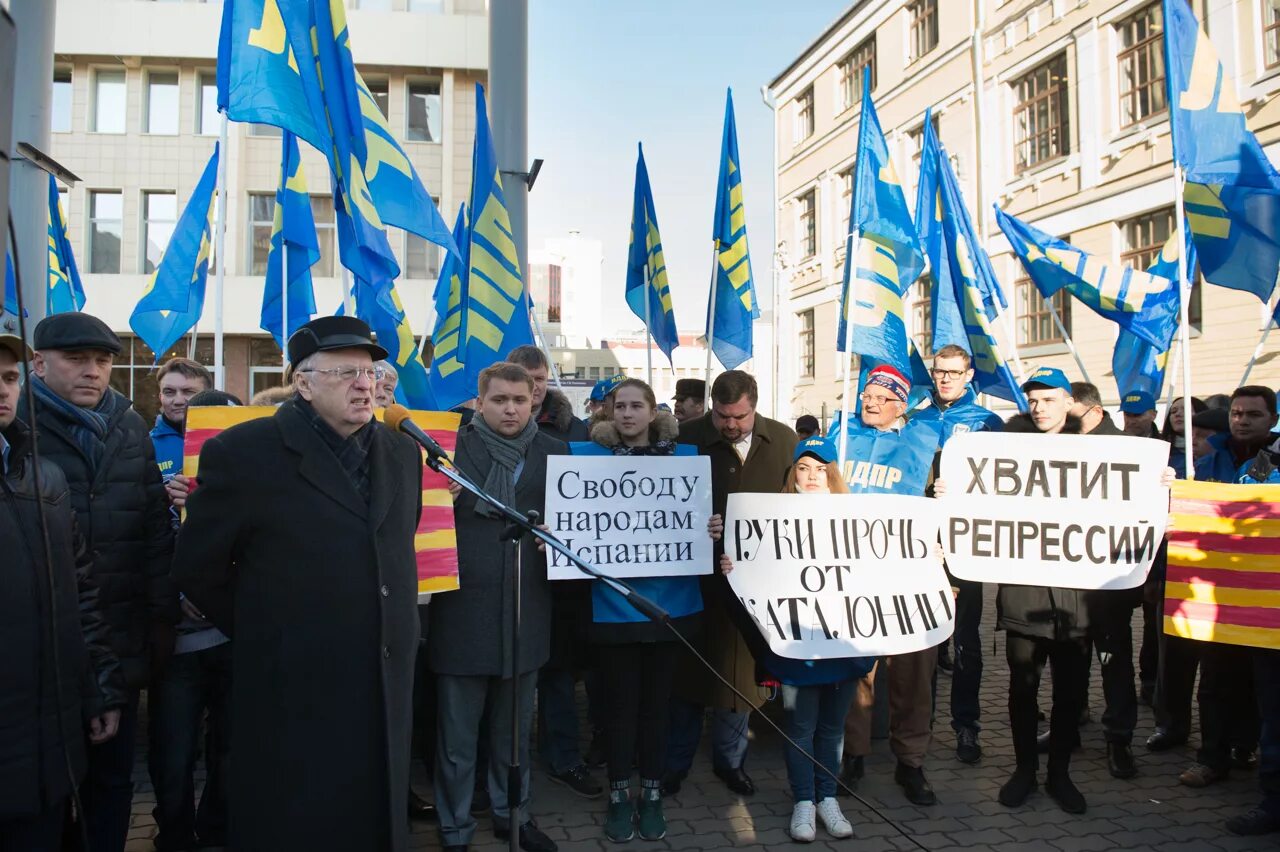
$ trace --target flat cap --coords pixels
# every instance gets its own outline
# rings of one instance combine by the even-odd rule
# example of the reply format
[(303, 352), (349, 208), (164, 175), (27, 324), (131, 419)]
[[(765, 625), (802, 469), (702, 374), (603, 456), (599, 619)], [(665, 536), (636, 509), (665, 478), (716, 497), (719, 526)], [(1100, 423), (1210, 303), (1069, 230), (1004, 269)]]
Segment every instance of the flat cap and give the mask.
[(101, 319), (83, 312), (74, 311), (47, 316), (36, 325), (33, 335), (33, 349), (38, 350), (102, 350), (114, 355), (120, 353), (123, 347), (119, 338)]
[(0, 349), (9, 351), (13, 356), (16, 361), (21, 362), (28, 360), (32, 357), (32, 353), (21, 337), (11, 334), (0, 334)]
[(687, 379), (677, 379), (673, 398), (677, 400), (691, 397), (701, 400), (706, 398), (706, 381), (702, 379), (685, 378)]
[(329, 316), (315, 319), (302, 326), (289, 338), (287, 346), (290, 365), (295, 365), (316, 352), (323, 351), (356, 348), (367, 350), (374, 361), (385, 360), (388, 355), (387, 351), (373, 342), (371, 328), (359, 318), (344, 316)]

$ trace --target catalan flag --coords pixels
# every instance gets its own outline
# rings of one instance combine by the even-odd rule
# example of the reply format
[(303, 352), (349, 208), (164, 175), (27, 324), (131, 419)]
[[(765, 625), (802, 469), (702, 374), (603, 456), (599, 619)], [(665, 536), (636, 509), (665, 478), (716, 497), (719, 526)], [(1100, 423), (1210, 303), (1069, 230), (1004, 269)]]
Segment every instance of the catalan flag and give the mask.
[[(449, 591), (459, 588), (453, 505), (446, 478), (424, 465), (422, 485), (423, 508), (415, 538), (419, 594)], [(183, 452), (184, 457), (183, 474), (193, 479), (197, 476), (200, 452), (205, 442), (231, 426), (263, 417), (275, 416), (276, 408), (264, 406), (217, 406), (192, 408), (188, 413)], [(459, 415), (451, 413), (412, 411), (410, 419), (432, 437), (450, 454), (455, 450)], [(379, 408), (374, 415), (381, 420), (383, 412)]]
[(1276, 649), (1280, 649), (1280, 486), (1231, 484), (1179, 480), (1173, 486), (1166, 586), (1164, 628), (1166, 633), (1198, 640)]
[(47, 314), (82, 310), (87, 300), (75, 261), (67, 231), (66, 219), (62, 209), (56, 179), (49, 175), (48, 272)]
[(753, 322), (760, 314), (750, 263), (742, 185), (741, 168), (731, 90), (727, 94), (716, 205), (713, 224), (713, 240), (716, 250), (716, 268), (709, 299), (706, 335), (713, 352), (726, 369), (734, 369), (753, 356)]
[(625, 292), (625, 298), (632, 311), (647, 324), (647, 330), (660, 350), (670, 359), (673, 351), (679, 344), (664, 256), (653, 197), (642, 147), (638, 146), (632, 219)]

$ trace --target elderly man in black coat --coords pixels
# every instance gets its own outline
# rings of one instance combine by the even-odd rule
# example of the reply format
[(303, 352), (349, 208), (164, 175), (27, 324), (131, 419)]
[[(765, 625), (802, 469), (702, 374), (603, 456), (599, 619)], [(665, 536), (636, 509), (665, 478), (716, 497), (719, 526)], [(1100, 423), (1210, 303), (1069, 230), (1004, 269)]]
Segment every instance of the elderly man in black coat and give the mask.
[(235, 426), (205, 443), (175, 559), (174, 577), (192, 604), (233, 640), (232, 743), (229, 813), (230, 847), (240, 852), (291, 850), (404, 850), (408, 845), (407, 804), (414, 657), (419, 643), (414, 537), (422, 506), (422, 457), (415, 444), (373, 420), (373, 388), (382, 371), (373, 362), (386, 357), (362, 321), (346, 317), (322, 317), (303, 326), (288, 341), (297, 394), (270, 417)]

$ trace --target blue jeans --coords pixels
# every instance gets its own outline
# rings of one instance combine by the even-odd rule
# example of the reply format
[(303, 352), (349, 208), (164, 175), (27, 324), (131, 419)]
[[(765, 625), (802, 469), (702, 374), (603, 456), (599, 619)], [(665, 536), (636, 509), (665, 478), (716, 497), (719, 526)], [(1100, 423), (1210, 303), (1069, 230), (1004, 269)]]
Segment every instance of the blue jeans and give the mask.
[(966, 728), (980, 731), (979, 718), (980, 711), (979, 694), (983, 670), (983, 660), (981, 648), (980, 623), (983, 606), (983, 584), (975, 582), (953, 579), (953, 583), (957, 586), (955, 629), (953, 638), (955, 649), (951, 699), (952, 728), (957, 731)]
[[(160, 681), (149, 688), (149, 771), (157, 798), (153, 814), (159, 830), (154, 844), (159, 852), (192, 848), (198, 839), (201, 845), (218, 846), (226, 844), (227, 807), (225, 786), (229, 748), (231, 669), (231, 643), (224, 643), (210, 649), (173, 655)], [(206, 709), (208, 716), (205, 756), (207, 779), (197, 811), (193, 776)]]
[[(562, 774), (583, 763), (579, 742), (579, 717), (576, 696), (576, 676), (574, 670), (546, 665), (539, 671), (537, 684), (538, 724), (538, 752), (554, 774)], [(588, 699), (588, 720), (594, 727), (598, 723), (595, 710), (597, 688), (593, 670), (588, 670), (583, 677)]]
[[(701, 738), (706, 707), (680, 698), (673, 698), (670, 704), (670, 728), (668, 738), (667, 772), (689, 772)], [(748, 714), (715, 707), (712, 711), (711, 738), (713, 767), (720, 770), (736, 769), (743, 765), (747, 752)]]
[(782, 686), (785, 730), (788, 736), (810, 755), (818, 760), (827, 772), (821, 771), (803, 754), (790, 744), (786, 745), (785, 760), (788, 778), (794, 801), (818, 801), (836, 794), (836, 778), (840, 772), (844, 735), (844, 722), (857, 691), (857, 680), (851, 679), (834, 684), (815, 686)]
[(1258, 780), (1262, 796), (1262, 808), (1273, 815), (1280, 816), (1280, 651), (1267, 649), (1252, 648), (1254, 659), (1255, 686), (1262, 723), (1259, 750)]
[(102, 744), (88, 746), (88, 770), (80, 789), (91, 852), (123, 852), (129, 827), (133, 791), (132, 774), (137, 725), (138, 691), (131, 691), (127, 704), (121, 710), (121, 716), (116, 736)]

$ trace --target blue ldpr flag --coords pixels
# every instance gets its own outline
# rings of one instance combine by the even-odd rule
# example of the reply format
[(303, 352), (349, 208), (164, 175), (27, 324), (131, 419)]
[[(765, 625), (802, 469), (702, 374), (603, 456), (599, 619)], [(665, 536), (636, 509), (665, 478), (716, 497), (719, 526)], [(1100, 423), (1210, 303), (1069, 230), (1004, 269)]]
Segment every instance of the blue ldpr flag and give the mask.
[(1166, 79), (1175, 161), (1183, 167), (1187, 181), (1183, 194), (1186, 217), (1196, 245), (1203, 276), (1210, 283), (1255, 294), (1265, 304), (1273, 292), (1280, 259), (1280, 174), (1268, 159), (1255, 135), (1248, 129), (1244, 112), (1209, 37), (1199, 26), (1186, 0), (1164, 0)]
[[(924, 259), (903, 192), (887, 148), (870, 93), (870, 74), (864, 80), (850, 229), (857, 232), (853, 247), (846, 256), (837, 335), (837, 352), (851, 351), (891, 366), (908, 376), (912, 373), (902, 298), (923, 269)], [(852, 323), (852, 347), (848, 346), (848, 323)]]
[(16, 315), (18, 310), (18, 299), (16, 279), (11, 254), (6, 251), (5, 256), (5, 284), (3, 308), (4, 313)]
[(1170, 336), (1178, 321), (1180, 302), (1177, 290), (1168, 288), (1168, 279), (1106, 262), (1009, 215), (996, 207), (997, 220), (1032, 281), (1046, 301), (1064, 288), (1095, 312), (1155, 346), (1161, 346)]
[(970, 348), (964, 326), (964, 321), (956, 298), (947, 243), (943, 235), (941, 194), (939, 168), (943, 156), (940, 144), (932, 125), (931, 110), (926, 110), (915, 215), (921, 246), (929, 262), (931, 312), (931, 348), (934, 352), (948, 344), (957, 344), (969, 352)]
[[(625, 298), (632, 311), (643, 321), (647, 322), (648, 331), (657, 346), (670, 360), (673, 349), (679, 345), (678, 336), (656, 211), (642, 148), (638, 144), (638, 152), (625, 292)], [(648, 301), (647, 315), (645, 305), (646, 297)]]
[(394, 285), (386, 293), (395, 310), (386, 310), (381, 293), (357, 278), (355, 286), (355, 298), (356, 316), (367, 323), (375, 334), (378, 344), (387, 350), (387, 361), (396, 368), (398, 375), (395, 396), (402, 404), (417, 410), (430, 410), (433, 406), (433, 398), (429, 390), (426, 369), (423, 364), (417, 343)]
[(158, 363), (165, 353), (195, 325), (202, 314), (211, 248), (211, 224), (219, 151), (216, 142), (214, 151), (182, 214), (177, 222), (169, 243), (130, 319), (130, 327), (152, 350)]
[[(311, 268), (321, 257), (305, 176), (296, 137), (289, 130), (282, 133), (281, 174), (277, 190), (260, 321), (260, 327), (269, 332), (283, 349), (285, 340), (316, 313)], [(289, 333), (281, 335), (282, 315), (281, 295), (287, 288)], [(288, 284), (284, 285), (286, 254), (288, 259)]]
[[(442, 265), (434, 293), (435, 324), (432, 333), (433, 355), (428, 378), (435, 409), (447, 410), (475, 397), (477, 392), (476, 381), (478, 370), (471, 376), (462, 360), (461, 333), (464, 281), (467, 275), (468, 263), (466, 255), (449, 251)], [(455, 244), (464, 247), (468, 246), (468, 227), (465, 205), (460, 205), (453, 233)]]
[(753, 356), (753, 322), (760, 314), (750, 263), (735, 117), (730, 89), (727, 96), (712, 237), (716, 250), (716, 270), (709, 298), (706, 333), (708, 344), (725, 369), (734, 369)]
[[(1162, 346), (1155, 346), (1123, 329), (1119, 330), (1112, 360), (1112, 369), (1121, 399), (1133, 392), (1146, 392), (1154, 399), (1161, 398), (1172, 341), (1177, 331), (1176, 323)], [(1176, 234), (1171, 234), (1155, 260), (1147, 271), (1151, 274), (1168, 280), (1175, 293), (1178, 289), (1178, 243)], [(1187, 253), (1186, 271), (1189, 280), (1194, 277), (1196, 264), (1196, 250), (1188, 227), (1184, 236)]]
[(516, 250), (488, 119), (483, 86), (476, 84), (476, 134), (473, 153), (473, 181), (468, 212), (471, 223), (467, 251), (468, 274), (462, 280), (462, 315), (460, 328), (462, 359), (475, 377), (484, 368), (505, 358), (513, 348), (533, 343), (533, 334), (521, 263)]
[(68, 235), (66, 219), (61, 207), (56, 179), (50, 174), (49, 179), (48, 269), (47, 313), (51, 315), (64, 312), (83, 310), (86, 298)]
[(973, 383), (977, 390), (1015, 403), (1021, 412), (1027, 410), (1027, 400), (1002, 351), (992, 328), (1003, 300), (994, 270), (974, 227), (953, 169), (944, 149), (937, 145), (935, 152), (939, 186), (940, 223), (943, 231), (942, 242), (946, 248), (942, 255), (948, 265), (955, 303), (960, 311), (966, 343), (974, 373)]

